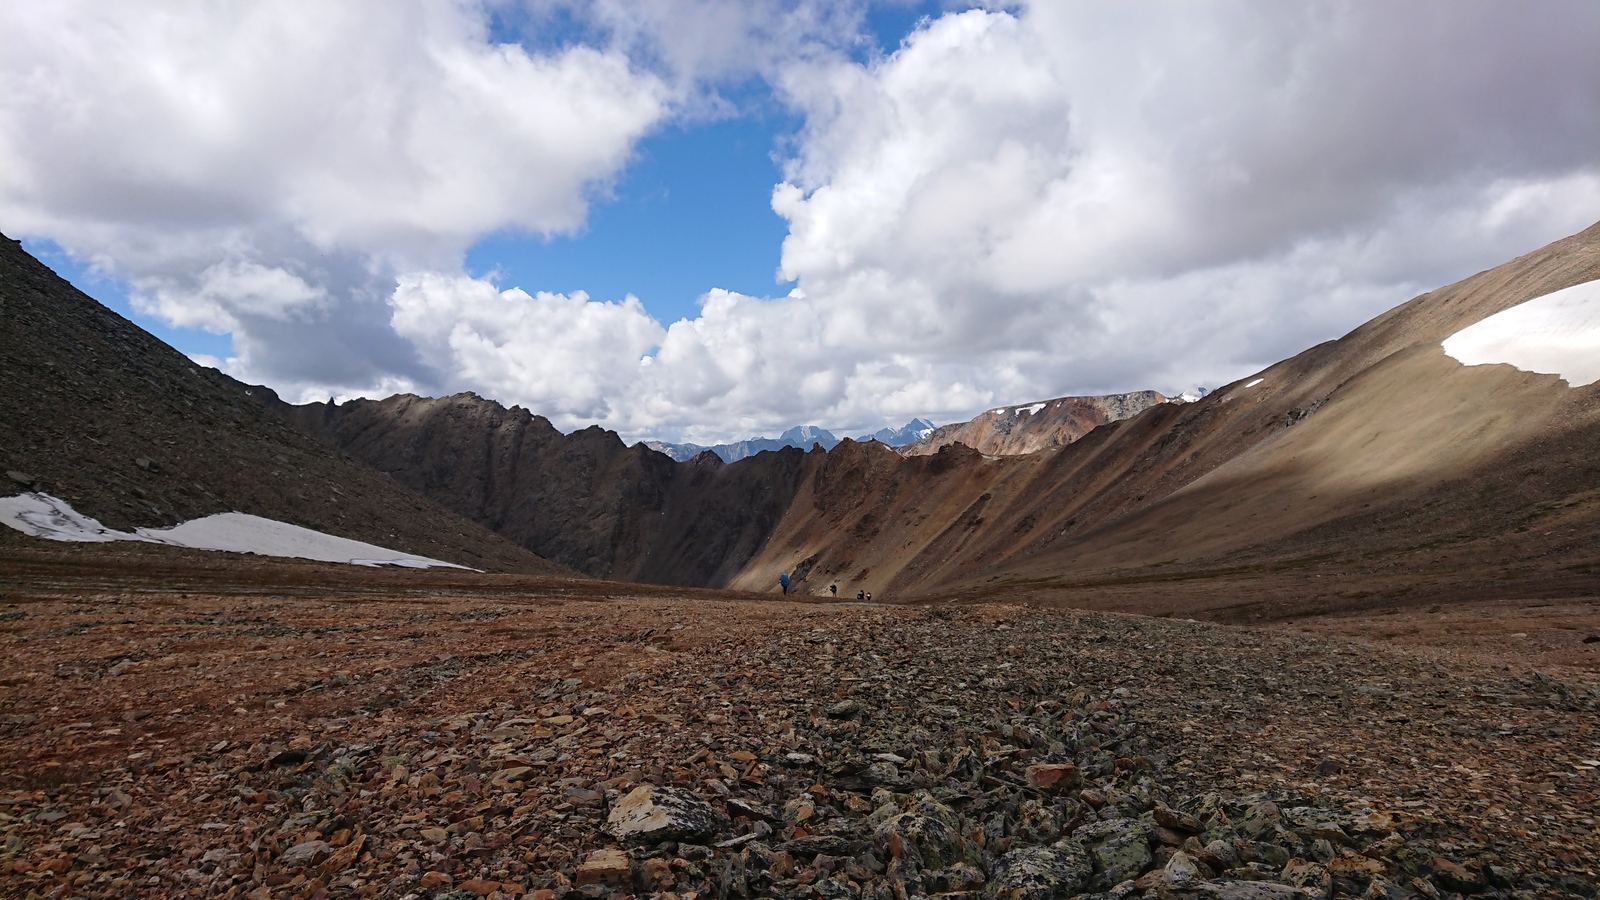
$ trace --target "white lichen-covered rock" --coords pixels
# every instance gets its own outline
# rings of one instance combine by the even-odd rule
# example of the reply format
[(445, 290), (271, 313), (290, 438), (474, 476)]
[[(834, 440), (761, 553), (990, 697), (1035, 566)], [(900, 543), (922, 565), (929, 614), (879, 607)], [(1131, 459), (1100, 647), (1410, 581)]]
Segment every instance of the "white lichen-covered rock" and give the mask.
[(608, 833), (626, 843), (651, 844), (669, 840), (684, 841), (701, 841), (709, 839), (728, 826), (727, 818), (690, 791), (678, 788), (645, 785), (633, 790), (612, 807), (605, 828)]

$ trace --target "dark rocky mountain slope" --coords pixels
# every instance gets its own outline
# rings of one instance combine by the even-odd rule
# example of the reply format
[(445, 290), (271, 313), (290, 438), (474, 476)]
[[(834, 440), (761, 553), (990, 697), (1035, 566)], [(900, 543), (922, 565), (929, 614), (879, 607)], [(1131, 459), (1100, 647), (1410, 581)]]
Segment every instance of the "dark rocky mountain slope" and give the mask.
[[(395, 549), (494, 571), (559, 572), (561, 568), (448, 511), (287, 425), (275, 411), (277, 396), (200, 366), (67, 283), (10, 239), (0, 239), (0, 470), (6, 472), (3, 493), (44, 490), (114, 529), (161, 526), (220, 512), (241, 511)], [(2, 527), (0, 541), (34, 540)]]
[(805, 458), (800, 449), (788, 448), (727, 464), (708, 451), (682, 464), (642, 445), (626, 446), (616, 434), (594, 426), (565, 436), (542, 417), (468, 393), (437, 399), (401, 395), (382, 400), (280, 407), (281, 414), (301, 429), (341, 449), (410, 488), (540, 554), (594, 576), (667, 584), (720, 586), (735, 576), (759, 549), (790, 504)]

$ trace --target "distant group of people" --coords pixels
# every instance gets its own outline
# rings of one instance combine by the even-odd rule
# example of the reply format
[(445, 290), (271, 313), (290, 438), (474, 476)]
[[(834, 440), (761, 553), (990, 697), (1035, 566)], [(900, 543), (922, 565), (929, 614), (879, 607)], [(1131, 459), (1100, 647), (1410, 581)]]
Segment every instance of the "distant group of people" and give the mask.
[[(786, 572), (779, 575), (779, 582), (782, 593), (786, 596), (788, 592), (791, 582), (790, 574)], [(870, 602), (872, 598), (871, 592), (862, 590), (858, 590), (856, 599), (859, 601), (866, 601)], [(830, 584), (828, 589), (831, 597), (836, 598), (838, 594), (838, 589), (837, 584)]]

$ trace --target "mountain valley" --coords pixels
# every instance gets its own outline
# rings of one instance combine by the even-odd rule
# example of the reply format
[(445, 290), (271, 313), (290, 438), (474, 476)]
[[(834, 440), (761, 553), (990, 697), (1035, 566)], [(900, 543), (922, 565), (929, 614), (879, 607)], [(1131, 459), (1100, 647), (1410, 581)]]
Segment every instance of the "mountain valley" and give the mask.
[(565, 435), (538, 414), (470, 394), (294, 405), (194, 363), (82, 295), (8, 241), (0, 245), (0, 461), (14, 492), (57, 498), (114, 529), (155, 528), (235, 511), (480, 570), (372, 568), (149, 543), (66, 543), (0, 530), (0, 896), (515, 899), (1094, 897), (1098, 900), (1513, 900), (1600, 897), (1600, 456), (1600, 383), (1488, 362), (1463, 366), (1441, 343), (1525, 301), (1600, 279), (1599, 226), (1414, 299), (1353, 331), (1187, 403), (1150, 392), (1004, 406), (897, 449), (879, 439), (759, 452), (731, 463), (704, 451), (683, 462), (594, 426)]

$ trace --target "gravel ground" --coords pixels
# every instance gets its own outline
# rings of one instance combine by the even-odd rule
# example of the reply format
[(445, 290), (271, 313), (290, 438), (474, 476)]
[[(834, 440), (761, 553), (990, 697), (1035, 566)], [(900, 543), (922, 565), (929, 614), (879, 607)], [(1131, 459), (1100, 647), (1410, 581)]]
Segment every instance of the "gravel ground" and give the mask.
[[(399, 590), (394, 579), (306, 567), (302, 585), (283, 577), (260, 589), (96, 573), (0, 580), (0, 896), (771, 897), (1051, 896), (1273, 898), (1332, 896), (1596, 896), (1600, 850), (1600, 686), (1580, 669), (1544, 674), (1483, 656), (1426, 653), (1308, 633), (1002, 605), (918, 607), (812, 604), (568, 580), (435, 580)], [(704, 825), (629, 835), (616, 821), (632, 803), (671, 800), (677, 788)]]

